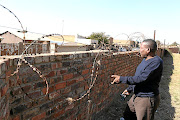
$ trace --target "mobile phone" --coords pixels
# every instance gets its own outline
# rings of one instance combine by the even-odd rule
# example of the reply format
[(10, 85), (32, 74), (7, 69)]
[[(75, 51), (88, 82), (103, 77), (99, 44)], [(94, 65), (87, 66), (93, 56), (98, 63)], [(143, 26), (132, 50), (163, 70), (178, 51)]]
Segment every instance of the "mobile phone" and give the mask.
[(126, 97), (126, 95), (122, 94), (120, 94), (121, 98), (121, 100), (123, 100), (124, 101)]

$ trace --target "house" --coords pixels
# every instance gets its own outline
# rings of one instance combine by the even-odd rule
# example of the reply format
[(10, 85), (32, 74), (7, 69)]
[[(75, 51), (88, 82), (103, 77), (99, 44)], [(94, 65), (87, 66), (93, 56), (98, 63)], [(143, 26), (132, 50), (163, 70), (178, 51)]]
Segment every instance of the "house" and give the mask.
[(0, 44), (1, 42), (4, 38), (0, 36)]
[[(31, 33), (25, 33), (25, 35), (21, 33), (15, 32), (11, 32), (7, 31), (5, 32), (0, 34), (1, 38), (4, 38), (2, 39), (1, 40), (1, 53), (5, 53), (0, 55), (14, 55), (21, 54), (27, 47), (29, 48), (25, 51), (23, 52), (26, 54), (34, 54), (49, 53), (50, 51), (50, 41), (48, 41), (48, 38), (41, 38), (42, 35), (39, 35)], [(15, 49), (17, 50), (18, 48), (18, 52), (14, 53), (11, 51), (15, 51)], [(30, 47), (29, 45), (33, 42), (34, 42)], [(22, 46), (18, 46), (22, 43), (23, 43)], [(15, 46), (13, 47), (8, 47), (10, 46)], [(25, 36), (25, 40), (24, 38)], [(2, 52), (3, 51), (5, 52)]]
[(3, 39), (2, 38), (1, 43), (17, 43), (24, 42), (22, 41), (24, 40), (19, 37), (15, 35), (8, 31), (5, 32), (0, 34), (0, 35)]

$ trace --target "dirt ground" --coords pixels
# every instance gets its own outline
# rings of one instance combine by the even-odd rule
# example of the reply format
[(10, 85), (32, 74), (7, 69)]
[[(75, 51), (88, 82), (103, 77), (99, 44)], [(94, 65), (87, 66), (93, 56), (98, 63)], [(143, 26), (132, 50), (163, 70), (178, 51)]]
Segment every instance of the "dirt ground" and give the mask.
[[(180, 77), (180, 54), (170, 54), (167, 52), (163, 58), (164, 64), (163, 74), (162, 77), (160, 84), (160, 91), (161, 99), (159, 107), (157, 110), (157, 112), (155, 114), (155, 120), (180, 120)], [(124, 101), (121, 100), (120, 95), (115, 98), (111, 105), (106, 108), (99, 113), (98, 114), (94, 119), (95, 120), (119, 120), (122, 115), (126, 105), (127, 100), (129, 100), (130, 96)]]

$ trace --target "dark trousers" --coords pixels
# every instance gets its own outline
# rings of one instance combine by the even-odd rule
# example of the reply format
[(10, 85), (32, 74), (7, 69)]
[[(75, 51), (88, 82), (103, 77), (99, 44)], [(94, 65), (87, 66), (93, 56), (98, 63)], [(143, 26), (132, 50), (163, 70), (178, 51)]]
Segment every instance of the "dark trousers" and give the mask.
[(129, 100), (126, 108), (124, 114), (124, 119), (127, 120), (154, 120), (154, 114), (157, 109), (157, 108), (159, 105), (160, 100), (160, 96), (158, 95), (154, 97), (137, 97), (134, 95), (133, 95), (130, 100)]

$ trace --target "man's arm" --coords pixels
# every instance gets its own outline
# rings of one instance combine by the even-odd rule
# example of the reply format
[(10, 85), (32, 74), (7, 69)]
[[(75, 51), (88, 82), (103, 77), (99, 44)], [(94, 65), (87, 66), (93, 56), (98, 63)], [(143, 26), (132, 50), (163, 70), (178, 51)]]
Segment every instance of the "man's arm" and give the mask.
[(150, 62), (152, 63), (148, 65), (145, 70), (143, 70), (141, 74), (137, 76), (124, 76), (126, 77), (120, 76), (119, 79), (119, 83), (125, 83), (131, 85), (135, 85), (142, 82), (146, 81), (148, 77), (151, 73), (152, 72), (159, 67), (160, 63), (161, 62), (156, 62), (158, 61), (154, 62)]
[(123, 83), (131, 85), (135, 85), (139, 83), (144, 82), (146, 79), (147, 81), (147, 79), (151, 72), (152, 72), (159, 67), (161, 63), (159, 62), (161, 61), (154, 61), (152, 62), (142, 71), (140, 75), (136, 76), (127, 76), (123, 77), (125, 76), (111, 75), (113, 76), (110, 76), (115, 78), (113, 82), (111, 82), (111, 84), (118, 83)]

